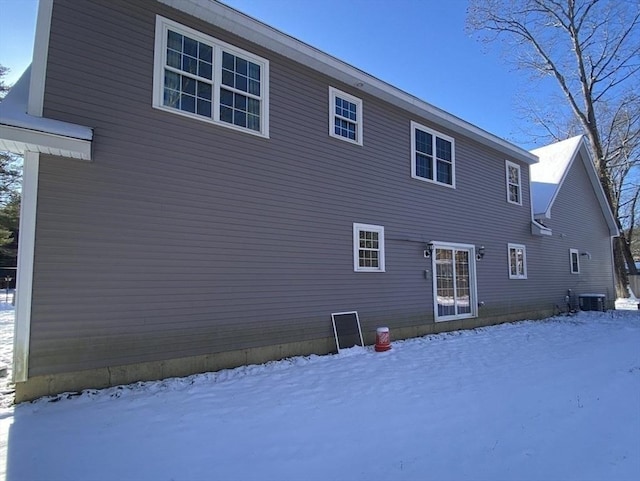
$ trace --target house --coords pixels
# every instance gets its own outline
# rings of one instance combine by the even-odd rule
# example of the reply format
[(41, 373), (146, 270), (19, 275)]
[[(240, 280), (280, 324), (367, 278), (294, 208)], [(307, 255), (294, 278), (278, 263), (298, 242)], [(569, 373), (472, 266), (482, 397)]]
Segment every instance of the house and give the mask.
[[(138, 2), (40, 0), (33, 65), (0, 105), (0, 148), (25, 154), (20, 245), (14, 371), (17, 402), (58, 392), (184, 375), (298, 355), (335, 352), (330, 313), (358, 310), (366, 342), (371, 343), (377, 326), (388, 326), (396, 339), (548, 315), (556, 310), (569, 289), (584, 287), (611, 295), (610, 229), (597, 230), (608, 245), (577, 242), (561, 211), (574, 205), (563, 198), (582, 162), (574, 162), (553, 203), (553, 216), (549, 220), (533, 217), (529, 171), (537, 156), (222, 4), (203, 0), (165, 0)], [(567, 248), (588, 251), (606, 275), (594, 284), (579, 284), (590, 272), (589, 263), (580, 256), (580, 275), (551, 282), (546, 269), (560, 262), (569, 269)]]
[(611, 211), (588, 148), (586, 137), (581, 135), (531, 151), (540, 161), (530, 167), (533, 215), (536, 222), (543, 224), (548, 231), (549, 237), (543, 240), (534, 240), (534, 245), (540, 249), (543, 258), (533, 267), (548, 279), (540, 292), (547, 295), (564, 290), (572, 307), (580, 306), (580, 296), (597, 294), (607, 300), (607, 307), (612, 308), (615, 300), (615, 287), (613, 273), (613, 251), (612, 238), (618, 235), (617, 223)]

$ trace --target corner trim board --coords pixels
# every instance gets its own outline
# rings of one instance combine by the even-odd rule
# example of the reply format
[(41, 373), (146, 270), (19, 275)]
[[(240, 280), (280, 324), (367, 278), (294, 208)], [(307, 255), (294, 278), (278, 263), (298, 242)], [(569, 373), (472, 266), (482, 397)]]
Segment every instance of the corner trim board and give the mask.
[(25, 152), (24, 159), (24, 167), (22, 189), (22, 198), (20, 216), (20, 231), (18, 251), (18, 261), (16, 291), (16, 312), (14, 336), (14, 353), (13, 382), (25, 382), (28, 378), (28, 369), (31, 314), (35, 243), (39, 159), (40, 155), (34, 152)]

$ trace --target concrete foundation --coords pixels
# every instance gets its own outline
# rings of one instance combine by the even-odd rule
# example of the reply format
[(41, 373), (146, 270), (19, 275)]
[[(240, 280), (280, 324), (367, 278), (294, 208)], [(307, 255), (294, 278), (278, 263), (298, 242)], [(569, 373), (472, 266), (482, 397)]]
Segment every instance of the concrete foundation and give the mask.
[[(65, 392), (77, 392), (86, 389), (97, 389), (143, 381), (158, 380), (173, 377), (179, 377), (277, 360), (295, 356), (315, 354), (321, 355), (336, 352), (335, 339), (331, 337), (316, 340), (275, 345), (160, 361), (114, 366), (88, 370), (31, 377), (25, 382), (16, 383), (15, 403), (33, 400), (43, 396), (59, 394)], [(452, 331), (482, 327), (523, 319), (538, 319), (554, 315), (553, 309), (533, 311), (496, 315), (482, 315), (476, 318), (435, 323), (431, 322), (415, 326), (402, 328), (393, 328), (391, 323), (391, 341), (399, 340)], [(371, 332), (363, 333), (365, 344), (370, 345), (375, 344), (375, 329)]]

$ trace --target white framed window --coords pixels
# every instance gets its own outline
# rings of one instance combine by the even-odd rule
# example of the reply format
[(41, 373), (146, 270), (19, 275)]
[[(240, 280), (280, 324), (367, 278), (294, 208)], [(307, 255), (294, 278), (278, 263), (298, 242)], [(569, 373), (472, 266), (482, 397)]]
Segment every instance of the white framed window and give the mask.
[(505, 162), (507, 198), (508, 202), (513, 204), (522, 205), (522, 194), (521, 173), (521, 169), (519, 165), (507, 160)]
[(524, 245), (508, 243), (509, 272), (509, 279), (527, 279), (526, 247)]
[(354, 223), (353, 226), (353, 241), (354, 271), (385, 272), (384, 226)]
[(573, 274), (579, 274), (580, 272), (579, 255), (579, 251), (576, 249), (569, 249), (570, 259), (570, 272)]
[(411, 124), (411, 138), (412, 146), (411, 150), (412, 154), (411, 161), (412, 178), (451, 187), (455, 187), (455, 141), (453, 138), (440, 133), (412, 121)]
[(268, 103), (269, 61), (226, 43), (163, 17), (157, 15), (154, 62), (153, 107), (265, 137), (269, 136)]
[(329, 89), (329, 135), (358, 145), (363, 145), (362, 130), (362, 115), (363, 105), (362, 100), (330, 86)]

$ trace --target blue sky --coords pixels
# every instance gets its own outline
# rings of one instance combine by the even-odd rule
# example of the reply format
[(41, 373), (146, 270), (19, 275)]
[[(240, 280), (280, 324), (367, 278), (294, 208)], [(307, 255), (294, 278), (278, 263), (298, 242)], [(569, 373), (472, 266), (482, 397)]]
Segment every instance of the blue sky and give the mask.
[[(227, 4), (395, 86), (486, 130), (526, 148), (535, 148), (522, 133), (527, 124), (518, 115), (518, 99), (525, 95), (531, 79), (511, 66), (501, 56), (502, 49), (497, 45), (485, 46), (465, 32), (467, 0), (224, 0)], [(5, 81), (11, 85), (31, 61), (37, 5), (37, 0), (0, 0), (0, 15), (3, 27), (0, 31), (0, 64), (12, 69)]]

